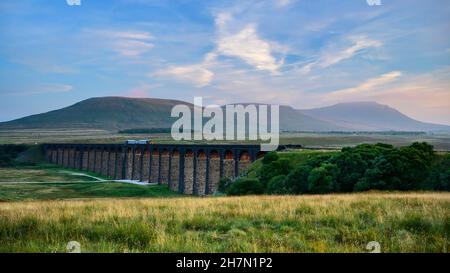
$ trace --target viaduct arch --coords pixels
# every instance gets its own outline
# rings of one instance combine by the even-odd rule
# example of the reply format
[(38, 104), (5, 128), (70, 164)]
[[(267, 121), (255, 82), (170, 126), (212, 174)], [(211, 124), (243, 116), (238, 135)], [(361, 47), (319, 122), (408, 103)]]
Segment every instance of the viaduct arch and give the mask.
[(260, 149), (260, 145), (221, 145), (179, 144), (44, 144), (43, 148), (47, 159), (51, 163), (70, 168), (93, 172), (112, 179), (122, 180), (123, 179), (144, 181), (168, 186), (172, 190), (185, 194), (202, 195), (209, 195), (217, 191), (220, 178), (225, 177), (234, 178), (246, 171), (252, 162), (264, 155)]

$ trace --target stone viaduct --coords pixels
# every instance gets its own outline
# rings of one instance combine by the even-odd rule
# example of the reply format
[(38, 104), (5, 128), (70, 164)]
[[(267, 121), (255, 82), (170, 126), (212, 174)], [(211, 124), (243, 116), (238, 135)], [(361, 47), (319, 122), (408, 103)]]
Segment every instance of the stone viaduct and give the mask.
[(260, 145), (208, 145), (186, 144), (43, 144), (45, 154), (49, 162), (66, 167), (95, 173), (111, 179), (124, 180), (136, 180), (167, 185), (170, 189), (184, 194), (203, 195), (211, 194), (217, 191), (220, 178), (225, 177), (234, 178), (246, 171), (250, 164), (258, 158), (263, 156), (264, 152), (260, 151)]

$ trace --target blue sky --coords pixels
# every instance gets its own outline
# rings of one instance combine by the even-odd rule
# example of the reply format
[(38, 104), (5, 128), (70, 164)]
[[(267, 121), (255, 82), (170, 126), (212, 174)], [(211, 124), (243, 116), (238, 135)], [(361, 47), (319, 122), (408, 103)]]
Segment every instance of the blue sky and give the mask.
[(63, 0), (15, 0), (0, 2), (0, 122), (60, 108), (90, 97), (110, 96), (152, 97), (178, 99), (192, 102), (194, 96), (203, 96), (206, 103), (257, 102), (287, 104), (297, 108), (309, 108), (350, 101), (375, 101), (392, 106), (419, 120), (450, 124), (450, 0), (381, 0), (381, 6), (369, 6), (366, 0), (293, 0), (244, 1), (81, 0), (80, 6), (70, 6)]

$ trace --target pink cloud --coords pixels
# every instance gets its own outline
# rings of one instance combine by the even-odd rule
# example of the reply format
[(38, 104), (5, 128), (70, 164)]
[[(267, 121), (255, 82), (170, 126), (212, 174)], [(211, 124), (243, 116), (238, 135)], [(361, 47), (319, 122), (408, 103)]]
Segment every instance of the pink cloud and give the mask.
[(150, 97), (151, 90), (159, 87), (161, 85), (156, 84), (152, 85), (148, 84), (141, 84), (139, 85), (134, 87), (130, 89), (125, 92), (125, 96), (129, 97), (138, 98), (143, 98)]

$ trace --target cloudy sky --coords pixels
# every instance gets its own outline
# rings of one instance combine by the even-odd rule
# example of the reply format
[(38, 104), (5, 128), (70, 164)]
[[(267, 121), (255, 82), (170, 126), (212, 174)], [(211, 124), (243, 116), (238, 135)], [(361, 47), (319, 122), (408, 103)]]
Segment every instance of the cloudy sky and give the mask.
[(13, 0), (0, 2), (0, 122), (24, 116), (61, 108), (90, 97), (105, 96), (155, 97), (180, 99), (192, 102), (194, 96), (203, 96), (207, 103), (257, 102), (287, 104), (297, 108), (309, 108), (351, 101), (375, 101), (395, 107), (404, 113), (420, 120), (450, 124), (450, 0), (381, 0), (381, 6), (369, 6), (366, 0), (309, 0), (225, 1), (101, 0), (81, 0), (81, 6), (70, 6), (63, 0)]

